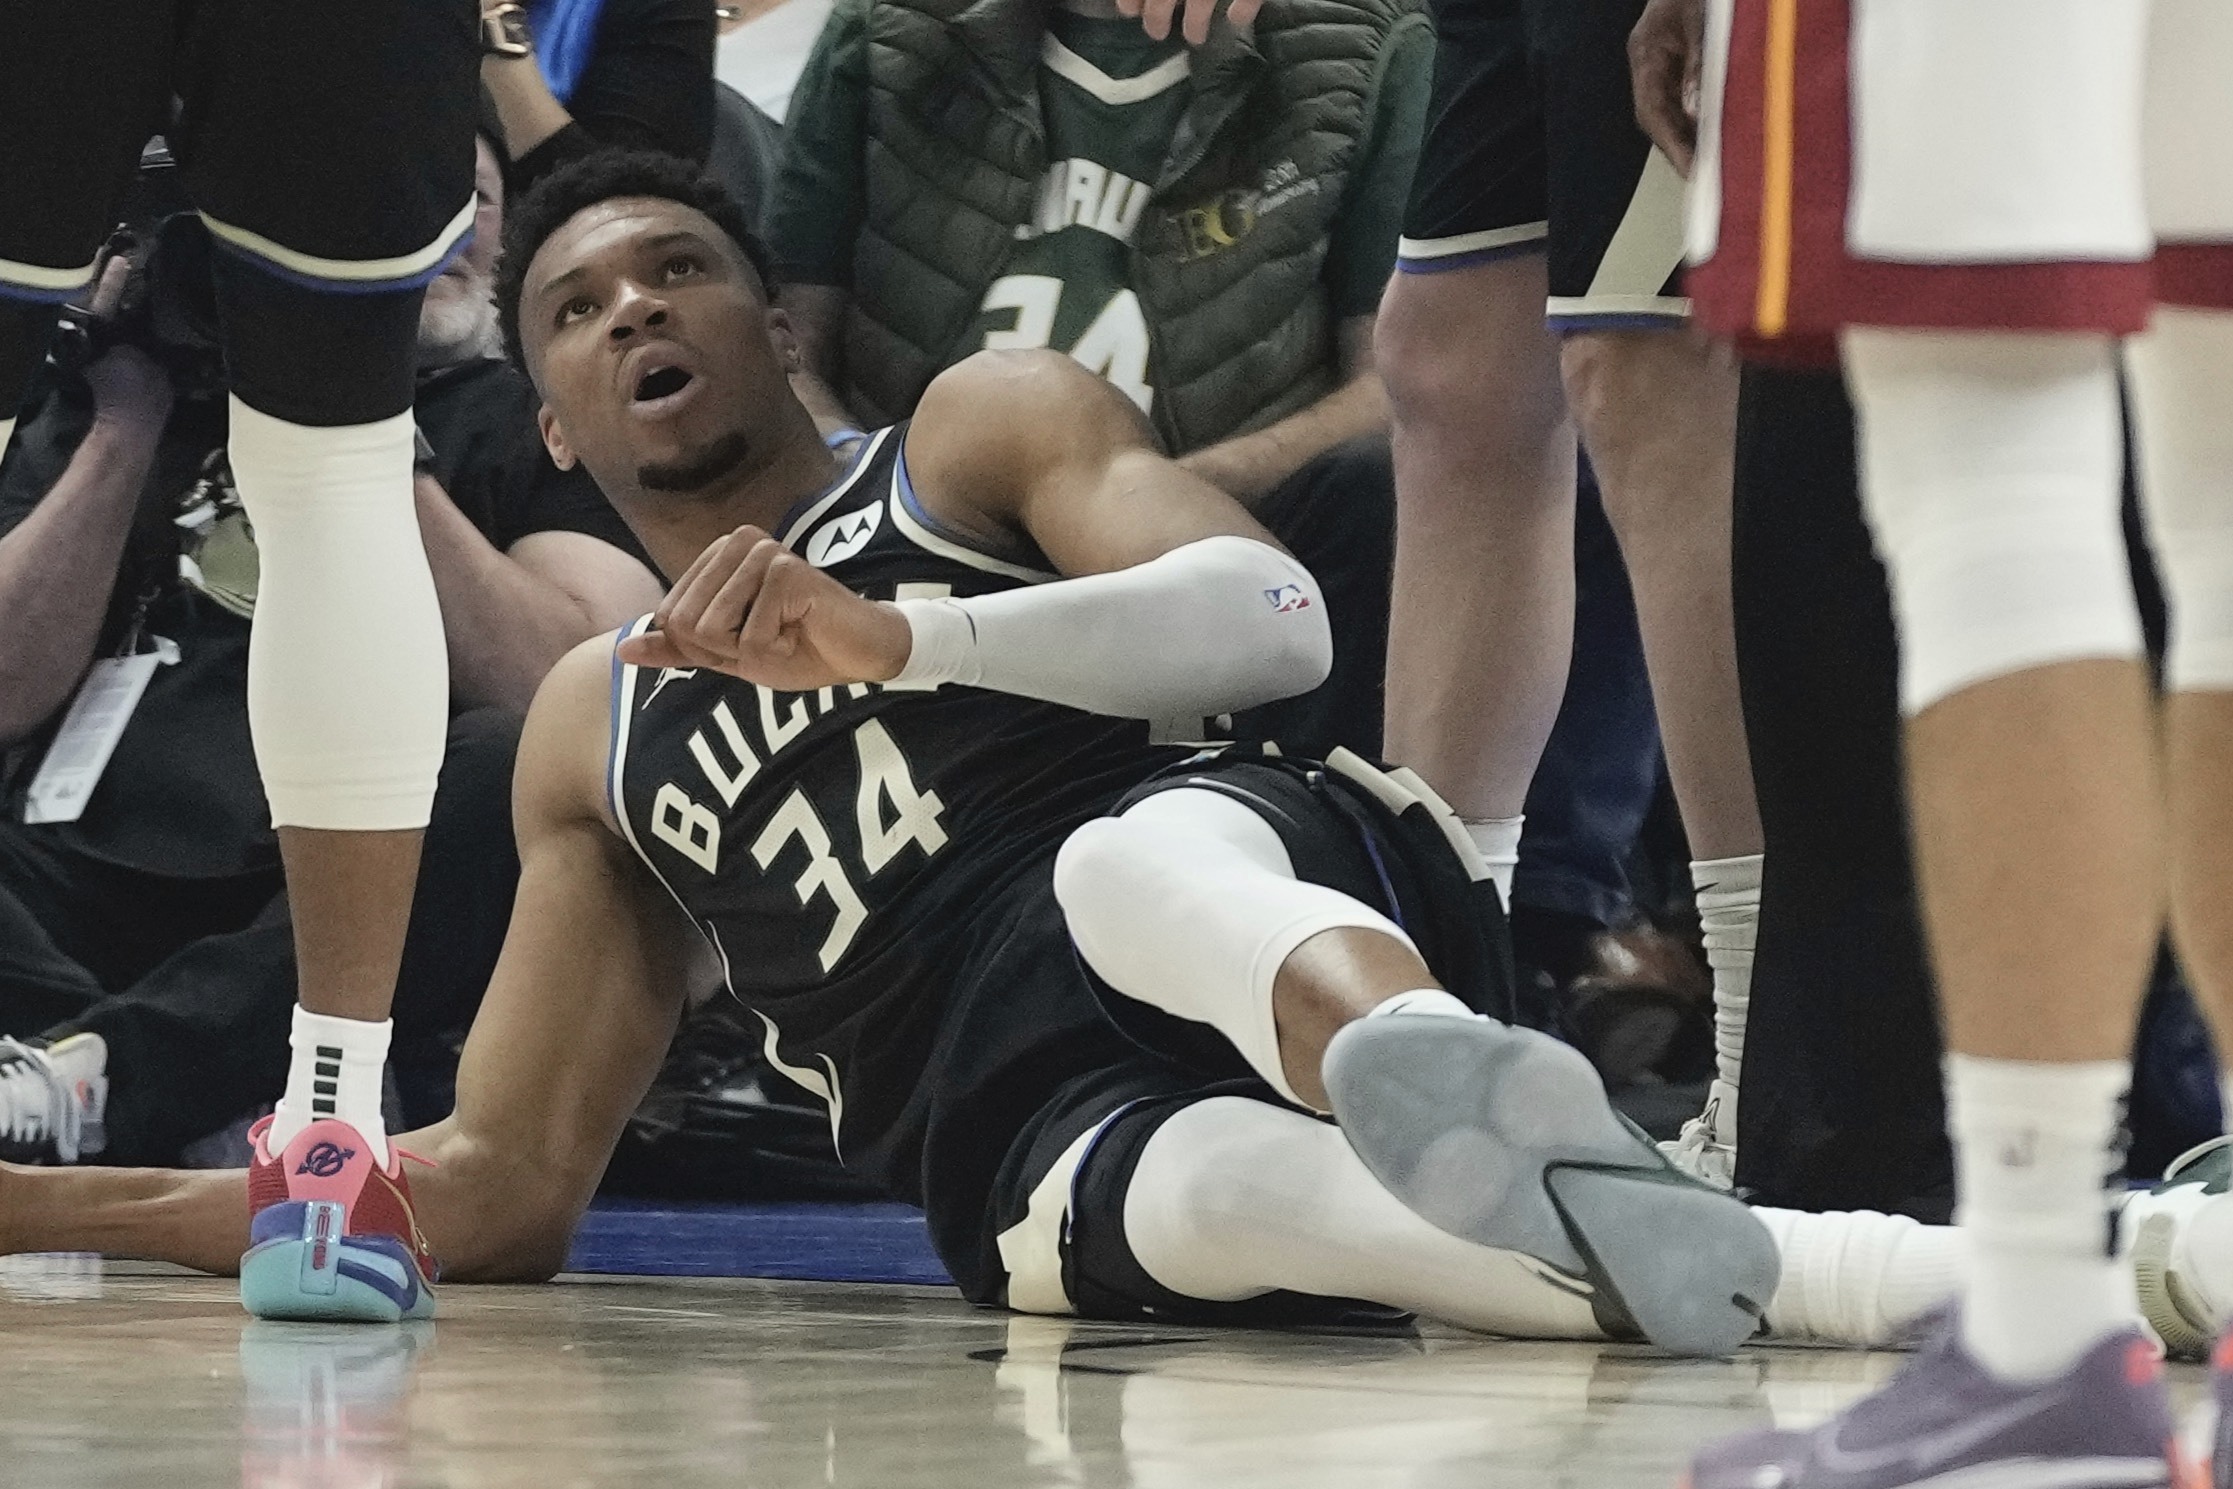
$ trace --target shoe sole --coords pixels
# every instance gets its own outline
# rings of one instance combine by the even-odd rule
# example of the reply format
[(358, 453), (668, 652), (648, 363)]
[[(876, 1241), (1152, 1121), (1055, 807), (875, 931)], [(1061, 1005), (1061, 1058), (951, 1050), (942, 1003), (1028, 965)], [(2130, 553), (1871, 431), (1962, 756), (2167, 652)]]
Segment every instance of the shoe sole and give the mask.
[(295, 1233), (276, 1236), (252, 1246), (242, 1259), (239, 1281), (242, 1306), (251, 1316), (265, 1320), (389, 1323), (432, 1318), (435, 1298), (400, 1243), (384, 1237), (350, 1237), (345, 1234), (345, 1209), (333, 1202), (288, 1202), (259, 1217), (259, 1229), (270, 1232), (277, 1222)]
[(1596, 1072), (1580, 1053), (1546, 1036), (1488, 1021), (1398, 1016), (1352, 1022), (1330, 1042), (1322, 1070), (1333, 1112), (1352, 1148), (1384, 1187), (1428, 1222), (1469, 1242), (1530, 1255), (1590, 1283), (1600, 1321), (1614, 1337), (1641, 1337), (1675, 1354), (1725, 1356), (1756, 1334), (1781, 1272), (1780, 1254), (1771, 1235), (1740, 1201), (1686, 1177), (1666, 1163), (1653, 1144), (1612, 1110)]
[(2215, 1343), (2215, 1330), (2205, 1323), (2210, 1311), (2190, 1296), (2170, 1262), (2178, 1227), (2177, 1218), (2168, 1213), (2149, 1216), (2140, 1226), (2132, 1243), (2131, 1258), (2136, 1290), (2144, 1319), (2160, 1338), (2170, 1359), (2191, 1362), (2207, 1359)]

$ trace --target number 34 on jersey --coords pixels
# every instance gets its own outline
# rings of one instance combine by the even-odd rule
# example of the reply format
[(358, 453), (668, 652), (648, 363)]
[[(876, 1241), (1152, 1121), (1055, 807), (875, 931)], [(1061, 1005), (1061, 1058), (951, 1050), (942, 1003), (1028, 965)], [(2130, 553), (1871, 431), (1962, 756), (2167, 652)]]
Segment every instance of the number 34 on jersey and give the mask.
[[(859, 772), (852, 807), (861, 851), (856, 873), (840, 859), (823, 817), (802, 789), (793, 789), (780, 801), (749, 845), (749, 855), (762, 872), (787, 874), (803, 853), (804, 863), (792, 886), (802, 907), (826, 897), (835, 917), (817, 953), (825, 973), (838, 963), (867, 919), (868, 909), (857, 886), (885, 870), (912, 844), (927, 858), (945, 848), (949, 837), (940, 819), (945, 807), (935, 792), (919, 791), (901, 751), (881, 721), (872, 717), (857, 726), (850, 737)], [(688, 750), (723, 807), (734, 807), (762, 765), (726, 700), (713, 707), (709, 724), (690, 735)], [(651, 817), (652, 835), (710, 874), (719, 874), (723, 849), (721, 818), (675, 781), (658, 787)], [(767, 690), (760, 690), (764, 713), (773, 715)]]

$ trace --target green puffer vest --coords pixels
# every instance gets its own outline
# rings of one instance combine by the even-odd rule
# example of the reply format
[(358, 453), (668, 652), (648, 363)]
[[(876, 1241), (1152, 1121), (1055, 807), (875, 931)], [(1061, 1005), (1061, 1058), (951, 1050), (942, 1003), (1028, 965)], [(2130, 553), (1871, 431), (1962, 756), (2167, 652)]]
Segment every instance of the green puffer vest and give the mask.
[[(1419, 0), (1268, 0), (1249, 39), (1221, 23), (1193, 58), (1194, 97), (1173, 139), (1132, 248), (1133, 285), (1149, 328), (1153, 421), (1168, 450), (1180, 454), (1272, 423), (1322, 398), (1340, 382), (1335, 327), (1319, 278), (1330, 234), (1371, 114), (1385, 40), (1399, 24), (1428, 24)], [(848, 402), (878, 423), (908, 414), (967, 328), (1033, 210), (1048, 156), (1038, 88), (1045, 0), (874, 0), (869, 9), (865, 200), (845, 336)]]

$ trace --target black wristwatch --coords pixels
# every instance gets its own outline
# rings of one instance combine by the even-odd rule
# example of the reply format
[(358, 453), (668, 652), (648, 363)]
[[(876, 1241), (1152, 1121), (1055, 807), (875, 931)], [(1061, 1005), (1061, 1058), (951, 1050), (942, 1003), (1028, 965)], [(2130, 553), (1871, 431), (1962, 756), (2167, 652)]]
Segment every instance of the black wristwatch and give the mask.
[(532, 55), (533, 50), (525, 7), (516, 3), (505, 3), (487, 11), (481, 16), (483, 54), (518, 58)]

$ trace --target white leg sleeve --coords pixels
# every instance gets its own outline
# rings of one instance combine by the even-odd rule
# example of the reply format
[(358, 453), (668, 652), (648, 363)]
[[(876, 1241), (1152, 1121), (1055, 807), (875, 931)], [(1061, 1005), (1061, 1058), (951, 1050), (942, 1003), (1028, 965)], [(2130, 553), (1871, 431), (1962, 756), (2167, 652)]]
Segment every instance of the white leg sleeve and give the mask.
[(409, 412), (373, 424), (328, 428), (298, 426), (258, 412), (235, 398), (230, 401), (232, 467), (256, 537), (261, 571), (250, 658), (248, 705), (257, 758), (276, 826), (355, 831), (423, 828), (427, 823), (447, 728), (448, 669), (440, 612), (417, 522), (412, 488), (413, 422)]
[(1376, 1182), (1336, 1128), (1284, 1109), (1238, 1097), (1218, 1097), (1188, 1107), (1171, 1117), (1145, 1145), (1124, 1200), (1125, 1240), (1142, 1267), (1165, 1288), (1206, 1301), (1235, 1301), (1275, 1290), (1360, 1299), (1410, 1310), (1462, 1327), (1518, 1336), (1603, 1339), (1587, 1299), (1544, 1280), (1541, 1270), (1513, 1253), (1477, 1245), (1441, 1231), (1409, 1210)]
[(1344, 893), (1296, 879), (1291, 861), (1276, 831), (1248, 807), (1212, 789), (1180, 788), (1151, 795), (1121, 816), (1088, 823), (1069, 838), (1057, 858), (1053, 885), (1073, 938), (1086, 962), (1117, 991), (1181, 1018), (1209, 1024), (1229, 1039), (1258, 1074), (1289, 1100), (1297, 1100), (1282, 1067), (1272, 1005), (1273, 984), (1282, 964), (1304, 941), (1327, 930), (1350, 928), (1373, 930), (1412, 947), (1411, 939), (1388, 918)]
[(2040, 666), (2091, 658), (2138, 658), (2143, 644), (2121, 526), (2121, 418), (2113, 348), (2098, 336), (1853, 330), (1844, 336), (1845, 361), (1860, 423), (1864, 501), (1878, 550), (1887, 566), (1900, 631), (1903, 709), (1911, 715), (1968, 686)]
[(2149, 332), (2130, 343), (2129, 356), (2144, 510), (2170, 613), (2171, 637), (2166, 664), (2167, 685), (2174, 690), (2233, 690), (2233, 312), (2161, 307)]

